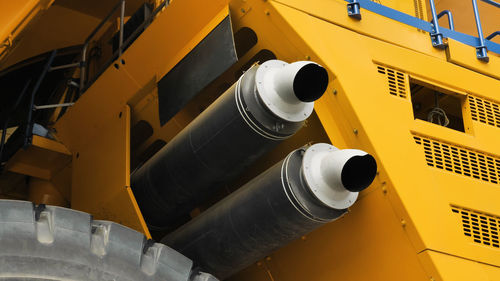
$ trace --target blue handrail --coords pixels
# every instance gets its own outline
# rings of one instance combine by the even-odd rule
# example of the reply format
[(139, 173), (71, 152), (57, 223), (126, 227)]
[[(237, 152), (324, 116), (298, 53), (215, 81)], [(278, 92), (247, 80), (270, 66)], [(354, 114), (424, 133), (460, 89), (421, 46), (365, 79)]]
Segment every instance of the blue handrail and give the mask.
[(434, 47), (443, 49), (446, 48), (446, 43), (444, 43), (442, 33), (440, 33), (440, 29), (438, 20), (438, 16), (436, 14), (436, 10), (434, 2), (434, 0), (429, 0), (431, 9), (432, 17), (432, 27), (433, 31), (430, 33), (431, 39), (431, 41)]
[(485, 45), (485, 42), (481, 24), (481, 22), (478, 10), (477, 4), (477, 0), (472, 0), (473, 8), (475, 19), (477, 30), (479, 42), (479, 46), (476, 46), (476, 55), (478, 59), (487, 62), (489, 61), (489, 58), (487, 54), (487, 49)]
[[(490, 39), (499, 34), (492, 34), (485, 38), (482, 32), (476, 0), (473, 0), (473, 5), (476, 5), (475, 15), (477, 15), (476, 20), (479, 24), (478, 37), (462, 33), (454, 30), (454, 24), (451, 16), (449, 18), (450, 28), (440, 27), (437, 21), (439, 16), (435, 12), (434, 0), (429, 0), (431, 8), (431, 13), (434, 9), (432, 22), (428, 22), (421, 19), (383, 5), (370, 0), (344, 0), (349, 4), (354, 3), (361, 8), (365, 9), (383, 16), (430, 33), (433, 46), (438, 47), (443, 47), (439, 43), (440, 37), (445, 38), (451, 38), (462, 43), (476, 48), (476, 54), (477, 58), (485, 62), (488, 62), (487, 51), (491, 51), (500, 54), (500, 44), (490, 41)], [(492, 0), (480, 0), (496, 7), (500, 7), (499, 3)], [(357, 18), (361, 19), (360, 13)], [(444, 12), (447, 14), (444, 10), (440, 15)]]

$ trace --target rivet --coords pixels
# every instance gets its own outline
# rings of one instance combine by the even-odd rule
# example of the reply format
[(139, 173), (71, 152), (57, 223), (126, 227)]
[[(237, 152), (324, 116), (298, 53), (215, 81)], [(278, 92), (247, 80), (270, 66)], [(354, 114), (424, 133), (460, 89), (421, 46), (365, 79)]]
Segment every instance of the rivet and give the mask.
[(246, 12), (244, 8), (241, 8), (241, 12), (244, 13)]
[(333, 95), (337, 95), (337, 89), (334, 89), (333, 91)]
[(308, 55), (306, 55), (305, 58), (306, 60), (310, 60), (312, 58)]
[(356, 136), (358, 134), (358, 130), (355, 128), (354, 130), (353, 128), (353, 132)]
[(270, 14), (270, 13), (267, 9), (265, 12), (265, 15), (269, 16)]
[(406, 221), (403, 219), (401, 219), (401, 223), (402, 227), (406, 227)]

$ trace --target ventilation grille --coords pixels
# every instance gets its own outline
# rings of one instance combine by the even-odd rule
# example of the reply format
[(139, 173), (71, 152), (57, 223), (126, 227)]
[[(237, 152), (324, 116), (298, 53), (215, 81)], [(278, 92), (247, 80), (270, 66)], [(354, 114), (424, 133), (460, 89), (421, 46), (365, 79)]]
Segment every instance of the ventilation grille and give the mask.
[(452, 145), (423, 137), (417, 136), (413, 136), (416, 143), (423, 146), (425, 155), (425, 158), (428, 165), (434, 167), (466, 176), (496, 184), (499, 184), (500, 172), (500, 158)]
[(486, 124), (500, 128), (500, 105), (496, 103), (485, 100), (469, 95), (468, 97), (471, 113), (472, 119)]
[(461, 216), (461, 219), (464, 235), (470, 237), (473, 242), (497, 248), (500, 248), (499, 235), (500, 217), (493, 216), (476, 211), (463, 208), (455, 206), (451, 206), (452, 212), (457, 214)]
[(408, 75), (402, 72), (389, 68), (378, 65), (377, 68), (378, 73), (385, 75), (387, 77), (389, 92), (391, 94), (403, 98), (407, 98), (407, 93)]

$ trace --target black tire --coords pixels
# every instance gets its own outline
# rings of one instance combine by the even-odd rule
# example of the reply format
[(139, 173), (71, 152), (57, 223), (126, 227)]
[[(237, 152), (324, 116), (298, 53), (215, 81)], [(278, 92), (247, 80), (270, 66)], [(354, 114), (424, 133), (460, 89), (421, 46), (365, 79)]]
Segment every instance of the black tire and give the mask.
[(139, 232), (113, 222), (93, 220), (89, 214), (70, 209), (45, 205), (34, 206), (31, 202), (7, 200), (0, 200), (0, 280), (142, 280), (190, 281), (190, 274), (195, 280), (203, 276), (196, 274), (191, 274), (192, 261), (174, 250), (162, 244), (149, 241)]

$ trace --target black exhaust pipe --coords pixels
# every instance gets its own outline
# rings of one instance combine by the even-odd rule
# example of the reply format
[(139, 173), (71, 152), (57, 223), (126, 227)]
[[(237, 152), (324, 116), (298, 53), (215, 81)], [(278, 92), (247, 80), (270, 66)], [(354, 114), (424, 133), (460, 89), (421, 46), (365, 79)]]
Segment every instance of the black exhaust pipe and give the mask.
[(186, 224), (164, 238), (162, 242), (192, 259), (197, 266), (223, 280), (314, 229), (343, 215), (348, 207), (356, 201), (359, 191), (365, 189), (374, 179), (377, 169), (377, 164), (372, 156), (362, 151), (353, 149), (339, 150), (328, 144), (317, 144), (296, 150), (289, 154), (286, 158)]
[(212, 194), (225, 182), (232, 179), (257, 159), (272, 148), (282, 140), (288, 138), (300, 129), (304, 121), (313, 111), (313, 101), (317, 99), (325, 92), (328, 82), (328, 74), (324, 68), (312, 62), (298, 62), (290, 64), (276, 60), (271, 60), (250, 69), (227, 91), (141, 167), (134, 172), (131, 177), (133, 191), (147, 223), (153, 228), (174, 228), (189, 220), (189, 212)]

